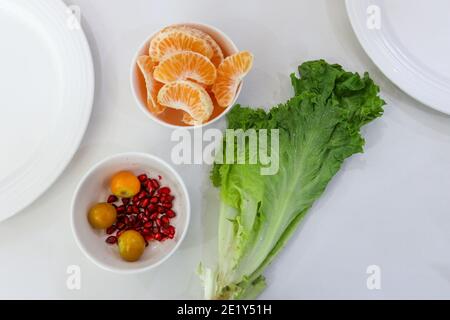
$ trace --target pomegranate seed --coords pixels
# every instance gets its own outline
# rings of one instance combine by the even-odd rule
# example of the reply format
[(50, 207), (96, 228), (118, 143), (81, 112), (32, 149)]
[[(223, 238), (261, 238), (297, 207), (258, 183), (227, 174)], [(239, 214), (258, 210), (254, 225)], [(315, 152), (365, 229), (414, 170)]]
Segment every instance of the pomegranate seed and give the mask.
[(150, 229), (146, 228), (143, 228), (142, 231), (143, 234), (146, 235), (151, 234), (152, 233)]
[(167, 209), (161, 206), (158, 206), (157, 209), (158, 213), (165, 213), (166, 210)]
[(162, 218), (161, 216), (161, 224), (164, 226), (168, 226), (170, 222), (168, 217), (167, 216), (163, 216)]
[(117, 227), (118, 230), (123, 230), (124, 229), (126, 224), (123, 222), (119, 222), (121, 223), (118, 223), (116, 227)]
[(147, 199), (143, 199), (141, 202), (141, 207), (147, 208), (150, 204), (150, 199), (146, 198)]
[(144, 182), (145, 190), (146, 188), (147, 192), (151, 193), (155, 191), (154, 190), (151, 180), (146, 180), (148, 181)]
[(168, 218), (174, 218), (176, 215), (174, 211), (172, 210), (167, 210), (166, 215)]
[(155, 211), (157, 208), (155, 204), (151, 203), (150, 203), (148, 207), (148, 210), (151, 212)]
[(129, 204), (130, 200), (129, 198), (122, 198), (122, 202), (124, 206), (127, 206)]
[(141, 220), (141, 221), (145, 223), (149, 221), (149, 218), (145, 216), (143, 216)]
[(133, 207), (132, 206), (128, 206), (126, 209), (126, 213), (129, 214), (133, 213)]
[(142, 191), (138, 193), (137, 198), (140, 200), (146, 197), (147, 193), (148, 192)]
[(117, 208), (116, 210), (118, 214), (126, 212), (125, 211), (125, 206), (122, 205), (118, 207)]
[(158, 203), (159, 202), (159, 198), (157, 197), (152, 197), (150, 200), (151, 203), (154, 204)]
[(117, 238), (115, 236), (112, 236), (108, 237), (105, 241), (109, 244), (113, 244), (117, 243)]
[(170, 234), (168, 235), (169, 239), (173, 239), (174, 238), (174, 234)]
[(158, 189), (160, 186), (159, 182), (155, 179), (151, 179), (150, 181), (151, 181), (152, 186), (154, 189)]
[(157, 225), (157, 226), (161, 226), (161, 219), (159, 218), (155, 220)]
[(151, 221), (152, 220), (156, 220), (157, 219), (159, 214), (158, 213), (154, 213), (149, 217)]
[(154, 240), (154, 235), (153, 234), (149, 234), (144, 236), (145, 240), (150, 241)]
[(176, 231), (175, 227), (170, 225), (170, 226), (167, 227), (167, 228), (169, 232), (169, 234), (174, 235)]
[(161, 228), (160, 229), (160, 230), (163, 235), (167, 235), (167, 237), (170, 233), (168, 229), (163, 227)]
[(162, 237), (163, 236), (159, 233), (157, 233), (154, 235), (154, 239), (158, 241), (161, 241)]
[(151, 222), (147, 222), (144, 224), (144, 228), (151, 228), (153, 225), (153, 223)]
[(108, 203), (113, 203), (118, 201), (118, 198), (114, 195), (110, 195), (107, 200)]
[(148, 176), (146, 174), (142, 174), (138, 176), (138, 179), (140, 182), (144, 182), (148, 180)]
[(133, 206), (132, 209), (133, 213), (138, 214), (140, 213), (140, 211), (138, 207), (137, 206)]
[(109, 235), (113, 234), (116, 230), (116, 226), (114, 225), (106, 229), (106, 233)]
[(168, 202), (169, 203), (164, 203), (161, 205), (165, 208), (170, 209), (172, 208), (172, 203)]
[(138, 195), (136, 195), (132, 197), (132, 201), (134, 205), (135, 204), (139, 201)]
[(159, 228), (155, 227), (154, 227), (152, 231), (154, 234), (160, 233), (159, 232)]
[(163, 187), (161, 188), (157, 191), (161, 194), (170, 194), (171, 190), (171, 189), (167, 187)]

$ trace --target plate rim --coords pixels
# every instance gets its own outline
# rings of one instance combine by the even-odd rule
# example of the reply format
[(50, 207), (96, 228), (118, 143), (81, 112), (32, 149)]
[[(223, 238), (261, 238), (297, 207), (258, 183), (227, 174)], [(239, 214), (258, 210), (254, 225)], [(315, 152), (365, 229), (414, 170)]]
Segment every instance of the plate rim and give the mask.
[[(77, 125), (78, 129), (72, 138), (71, 144), (63, 155), (59, 159), (54, 170), (51, 175), (46, 176), (45, 183), (42, 188), (20, 205), (16, 205), (0, 213), (0, 222), (7, 220), (21, 212), (32, 204), (46, 193), (55, 183), (61, 176), (73, 159), (82, 142), (88, 127), (92, 113), (95, 95), (95, 72), (93, 58), (91, 49), (85, 33), (81, 25), (74, 36), (68, 37), (68, 41), (77, 41), (83, 55), (82, 62), (85, 75), (86, 84), (83, 89), (85, 92), (85, 102), (79, 104), (85, 113), (80, 115), (80, 119)], [(39, 7), (45, 6), (50, 9), (48, 14), (52, 16), (61, 15), (67, 16), (70, 7), (61, 0), (39, 0), (34, 3)]]
[[(393, 62), (399, 58), (395, 56), (395, 52), (387, 50), (383, 50), (379, 47), (382, 41), (385, 47), (389, 44), (387, 39), (383, 37), (381, 32), (371, 34), (378, 34), (378, 37), (373, 36), (369, 36), (367, 32), (363, 32), (368, 28), (361, 27), (360, 18), (357, 11), (363, 6), (377, 3), (359, 0), (346, 0), (345, 3), (347, 15), (353, 30), (360, 44), (365, 52), (380, 71), (395, 85), (412, 98), (428, 107), (445, 114), (450, 115), (450, 93), (447, 98), (442, 97), (445, 93), (439, 89), (442, 85), (427, 77), (425, 73), (422, 74), (415, 72), (408, 67), (405, 61), (401, 61), (400, 65)], [(392, 57), (387, 58), (388, 54)], [(407, 77), (408, 81), (404, 81)]]

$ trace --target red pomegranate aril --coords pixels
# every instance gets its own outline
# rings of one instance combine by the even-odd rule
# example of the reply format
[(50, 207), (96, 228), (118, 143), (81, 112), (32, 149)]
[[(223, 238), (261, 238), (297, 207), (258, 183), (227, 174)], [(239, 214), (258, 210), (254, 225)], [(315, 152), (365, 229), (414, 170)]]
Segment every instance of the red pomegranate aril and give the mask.
[(168, 235), (169, 239), (173, 239), (174, 238), (174, 234), (170, 234)]
[(117, 196), (113, 195), (110, 195), (107, 200), (107, 202), (111, 204), (112, 203), (117, 202), (118, 200)]
[(125, 206), (121, 205), (122, 206), (118, 206), (116, 209), (116, 210), (118, 214), (126, 212), (125, 211)]
[(169, 234), (174, 235), (176, 231), (175, 227), (170, 225), (167, 227), (167, 228), (169, 232)]
[(150, 200), (151, 203), (153, 204), (157, 204), (159, 202), (159, 198), (157, 197), (152, 197)]
[(144, 228), (151, 228), (153, 225), (153, 223), (151, 222), (147, 222), (144, 224)]
[(163, 236), (159, 233), (155, 233), (157, 234), (154, 234), (154, 239), (158, 241), (161, 241), (162, 237)]
[(135, 206), (132, 207), (133, 213), (138, 214), (140, 213), (139, 207)]
[(157, 208), (157, 212), (160, 213), (165, 213), (166, 210), (167, 209), (161, 206), (158, 206)]
[(106, 233), (109, 235), (113, 234), (116, 230), (116, 226), (114, 225), (106, 229)]
[(174, 218), (176, 215), (174, 211), (172, 210), (167, 210), (166, 212), (166, 216), (169, 218)]
[(157, 213), (158, 212), (154, 213), (149, 217), (151, 221), (152, 220), (156, 220), (158, 218), (159, 214)]
[(141, 182), (144, 182), (148, 180), (148, 178), (147, 174), (142, 174), (138, 176), (138, 180)]
[(161, 226), (160, 231), (163, 235), (169, 235), (170, 233), (168, 229), (164, 227), (162, 227)]
[(161, 224), (164, 226), (168, 226), (170, 223), (170, 221), (168, 217), (167, 216), (163, 216), (159, 219), (161, 220)]
[(157, 208), (155, 204), (151, 203), (150, 203), (148, 207), (148, 210), (151, 212), (155, 211)]
[(157, 191), (161, 194), (170, 194), (171, 190), (171, 189), (167, 187), (163, 187), (161, 188)]
[(126, 213), (130, 214), (133, 213), (133, 207), (132, 206), (128, 206), (126, 209)]
[(150, 182), (151, 180), (151, 184), (154, 189), (158, 189), (160, 186), (159, 182), (155, 179), (151, 179)]
[(149, 235), (145, 235), (144, 238), (145, 240), (150, 241), (154, 240), (154, 235), (152, 234), (147, 234)]
[(140, 200), (146, 197), (147, 196), (147, 192), (146, 191), (142, 191), (138, 193), (137, 198)]
[(142, 234), (145, 235), (151, 234), (153, 232), (149, 229), (144, 227), (142, 230)]
[(150, 203), (150, 199), (146, 198), (147, 199), (143, 199), (141, 202), (141, 207), (147, 208), (148, 207)]
[(158, 217), (155, 221), (157, 226), (161, 227), (159, 226), (163, 225), (161, 223), (161, 219), (159, 218)]
[(152, 194), (154, 191), (154, 189), (151, 181), (149, 180), (148, 180), (144, 183), (145, 189), (146, 189), (148, 193)]
[(105, 240), (108, 244), (113, 244), (117, 243), (117, 237), (113, 236), (111, 236), (109, 237)]
[(117, 227), (118, 230), (123, 230), (124, 229), (126, 224), (123, 222), (119, 222), (121, 223), (118, 223), (116, 227)]
[(130, 200), (129, 198), (122, 198), (122, 202), (124, 206), (127, 206), (129, 204)]
[(157, 227), (153, 227), (152, 233), (153, 232), (155, 234), (159, 233), (159, 228)]
[(168, 202), (167, 203), (163, 203), (162, 205), (164, 208), (171, 209), (173, 205), (171, 204), (173, 203)]

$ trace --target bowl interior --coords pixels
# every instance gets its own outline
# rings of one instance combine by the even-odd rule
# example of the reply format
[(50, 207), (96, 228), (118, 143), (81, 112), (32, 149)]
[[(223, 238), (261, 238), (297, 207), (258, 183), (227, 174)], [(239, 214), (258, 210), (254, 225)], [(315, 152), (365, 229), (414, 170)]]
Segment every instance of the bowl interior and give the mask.
[[(146, 105), (147, 93), (144, 79), (136, 63), (138, 57), (142, 55), (148, 55), (149, 44), (157, 33), (155, 33), (149, 37), (139, 49), (133, 60), (131, 75), (131, 83), (133, 92), (141, 109), (154, 120), (170, 127), (185, 127), (189, 128), (195, 126), (184, 126), (173, 124), (158, 116), (149, 111)], [(195, 23), (182, 23), (171, 25), (172, 26), (189, 26), (203, 31), (211, 36), (219, 45), (221, 47), (225, 57), (229, 56), (238, 52), (239, 50), (229, 37), (227, 36), (221, 31), (211, 26)], [(197, 127), (205, 126), (205, 125), (213, 123), (221, 118), (230, 110), (232, 105), (234, 105), (242, 89), (242, 81), (237, 90), (235, 98), (233, 102), (226, 110), (222, 110), (219, 106), (215, 105), (215, 111), (218, 111), (222, 112), (218, 115), (213, 114), (213, 118), (207, 122)]]
[[(142, 154), (134, 154), (132, 155), (118, 155), (100, 163), (89, 172), (79, 186), (75, 195), (73, 205), (72, 220), (74, 232), (81, 248), (92, 260), (105, 269), (121, 272), (130, 272), (148, 269), (157, 265), (170, 256), (176, 249), (186, 233), (190, 212), (188, 195), (182, 181), (174, 170), (158, 158)], [(163, 177), (160, 181), (161, 185), (170, 187), (175, 198), (173, 210), (178, 214), (170, 223), (176, 228), (175, 238), (164, 242), (151, 241), (140, 260), (132, 263), (122, 260), (119, 254), (117, 245), (110, 245), (105, 242), (107, 236), (105, 230), (96, 230), (91, 227), (86, 216), (91, 206), (99, 202), (105, 202), (109, 194), (109, 181), (114, 174), (123, 170), (128, 170), (137, 175), (145, 173), (154, 178)]]

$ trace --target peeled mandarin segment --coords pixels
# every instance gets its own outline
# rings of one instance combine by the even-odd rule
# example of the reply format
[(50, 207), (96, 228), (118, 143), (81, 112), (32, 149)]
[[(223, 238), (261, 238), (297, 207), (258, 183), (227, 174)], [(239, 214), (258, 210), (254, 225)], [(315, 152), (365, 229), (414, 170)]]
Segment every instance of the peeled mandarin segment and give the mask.
[(140, 56), (137, 60), (137, 64), (144, 77), (147, 91), (147, 106), (149, 110), (153, 113), (158, 114), (162, 113), (166, 108), (162, 106), (157, 103), (157, 94), (159, 90), (163, 85), (155, 80), (153, 76), (154, 63), (152, 61), (149, 56)]
[(151, 40), (149, 50), (149, 55), (154, 62), (158, 62), (162, 60), (166, 57), (178, 52), (187, 51), (196, 52), (210, 59), (213, 55), (213, 50), (206, 40), (194, 35), (186, 30), (170, 29), (164, 29)]
[(156, 80), (166, 84), (178, 80), (192, 80), (207, 85), (213, 85), (217, 76), (217, 72), (215, 67), (209, 59), (202, 55), (195, 52), (189, 52), (187, 51), (174, 54), (162, 61), (154, 70), (154, 77)]
[(242, 80), (248, 73), (252, 67), (253, 63), (253, 55), (247, 51), (243, 51), (228, 57), (221, 63), (217, 71), (217, 78), (212, 90), (219, 105), (223, 107), (228, 107), (234, 100), (238, 87)]
[(198, 123), (204, 123), (210, 118), (213, 111), (213, 103), (207, 91), (201, 86), (195, 83), (189, 81), (179, 80), (165, 85), (158, 93), (158, 102), (162, 105), (171, 108), (182, 110), (189, 114)]
[(188, 113), (184, 113), (183, 115), (182, 122), (188, 125), (192, 125), (191, 126), (202, 124), (197, 121), (190, 115)]
[(221, 64), (224, 59), (223, 51), (216, 41), (208, 34), (205, 32), (199, 29), (194, 28), (189, 26), (172, 26), (164, 29), (165, 30), (184, 30), (194, 35), (207, 41), (207, 42), (213, 50), (213, 54), (210, 60), (217, 67)]

